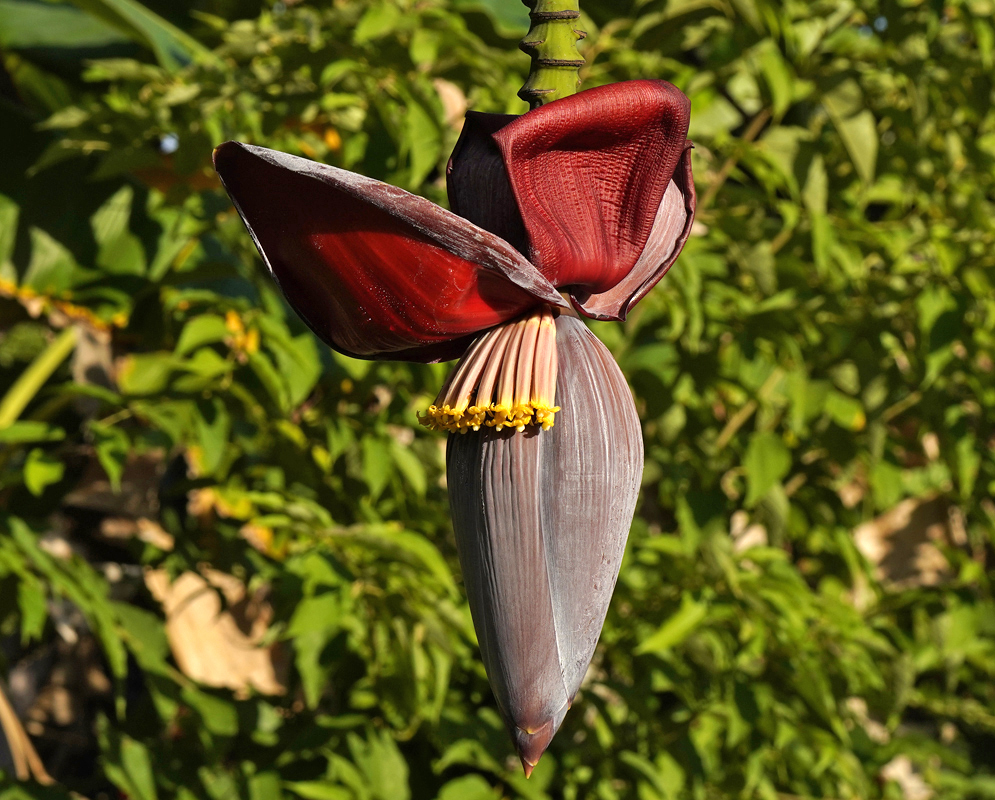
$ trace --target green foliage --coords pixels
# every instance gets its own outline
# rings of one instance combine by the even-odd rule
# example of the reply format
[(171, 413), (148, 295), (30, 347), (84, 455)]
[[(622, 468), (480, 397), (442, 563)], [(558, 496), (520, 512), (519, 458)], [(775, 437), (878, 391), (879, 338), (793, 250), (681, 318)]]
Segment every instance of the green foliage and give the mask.
[[(563, 728), (529, 782), (520, 775), (480, 666), (447, 520), (441, 440), (414, 424), (445, 378), (445, 367), (359, 362), (327, 352), (285, 306), (210, 169), (211, 147), (230, 137), (352, 168), (444, 202), (444, 167), (465, 108), (517, 113), (528, 60), (515, 50), (528, 17), (491, 0), (254, 3), (210, 0), (190, 15), (124, 0), (63, 4), (0, 0), (0, 126), (8, 142), (0, 166), (0, 624), (4, 674), (93, 650), (89, 699), (70, 721), (42, 716), (30, 733), (60, 786), (0, 782), (2, 800), (124, 793), (129, 797), (362, 799), (828, 797), (995, 797), (995, 447), (995, 117), (992, 110), (995, 7), (987, 0), (948, 3), (634, 0), (585, 2), (584, 86), (642, 77), (668, 78), (691, 97), (699, 224), (675, 268), (622, 325), (594, 324), (631, 379), (644, 425), (647, 461), (641, 503), (596, 661)], [(215, 582), (204, 590), (234, 616), (257, 604), (261, 646), (272, 646), (282, 693), (192, 677), (170, 612), (149, 576), (213, 575), (209, 568), (246, 588), (240, 601)], [(900, 535), (929, 532), (902, 563)]]

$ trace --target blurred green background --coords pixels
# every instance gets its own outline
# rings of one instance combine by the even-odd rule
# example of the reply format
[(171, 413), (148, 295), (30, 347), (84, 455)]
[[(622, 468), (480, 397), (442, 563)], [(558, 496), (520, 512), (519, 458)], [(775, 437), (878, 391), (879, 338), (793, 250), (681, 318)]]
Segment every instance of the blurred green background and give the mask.
[(447, 514), (442, 438), (418, 427), (414, 413), (432, 401), (447, 367), (352, 361), (322, 347), (283, 303), (209, 166), (212, 147), (227, 138), (253, 142), (356, 170), (445, 203), (444, 167), (466, 109), (523, 113), (525, 7), (515, 0), (154, 0), (0, 0), (0, 673), (3, 682), (0, 798), (407, 800), (758, 798), (995, 798), (995, 207), (995, 4), (989, 0), (585, 0), (584, 86), (645, 77), (669, 79), (690, 96), (699, 210), (694, 233), (677, 265), (625, 323), (591, 325), (617, 356), (636, 393), (648, 451), (643, 492), (602, 641), (576, 704), (530, 782), (525, 781), (494, 707), (469, 620)]

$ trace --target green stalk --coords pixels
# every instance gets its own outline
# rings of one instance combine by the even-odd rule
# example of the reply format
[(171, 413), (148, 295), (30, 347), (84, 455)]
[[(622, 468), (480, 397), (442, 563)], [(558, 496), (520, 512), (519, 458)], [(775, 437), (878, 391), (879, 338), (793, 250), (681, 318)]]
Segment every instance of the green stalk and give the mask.
[(7, 428), (17, 420), (21, 413), (63, 361), (72, 353), (76, 345), (76, 330), (71, 326), (66, 329), (40, 353), (18, 378), (0, 401), (0, 430)]
[(585, 63), (576, 46), (577, 41), (585, 37), (587, 33), (574, 27), (579, 16), (579, 0), (522, 0), (530, 9), (531, 28), (520, 44), (520, 49), (531, 56), (532, 60), (529, 77), (518, 94), (533, 109), (551, 101), (575, 94), (579, 86), (579, 70)]

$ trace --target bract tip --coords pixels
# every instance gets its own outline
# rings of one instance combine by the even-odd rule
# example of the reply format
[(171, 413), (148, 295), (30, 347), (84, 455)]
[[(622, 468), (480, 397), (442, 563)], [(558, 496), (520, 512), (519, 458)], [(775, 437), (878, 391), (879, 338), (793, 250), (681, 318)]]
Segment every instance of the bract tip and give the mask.
[(515, 725), (512, 735), (518, 755), (522, 763), (526, 778), (529, 778), (551, 741), (562, 720), (563, 714), (560, 714), (557, 720), (549, 720), (536, 729), (530, 732)]

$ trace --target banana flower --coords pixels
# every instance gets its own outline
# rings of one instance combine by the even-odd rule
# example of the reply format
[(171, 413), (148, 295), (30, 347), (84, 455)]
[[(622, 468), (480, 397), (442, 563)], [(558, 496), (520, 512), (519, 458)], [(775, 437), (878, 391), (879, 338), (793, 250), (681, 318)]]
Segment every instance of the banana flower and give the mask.
[(215, 150), (215, 167), (269, 270), (298, 314), (331, 347), (352, 357), (432, 362), (463, 357), (421, 422), (450, 432), (447, 449), (448, 486), (457, 546), (474, 625), (495, 698), (528, 776), (560, 726), (591, 661), (614, 587), (636, 503), (643, 465), (641, 430), (631, 394), (615, 361), (573, 310), (597, 320), (621, 320), (667, 271), (690, 235), (695, 199), (690, 163), (688, 98), (668, 82), (640, 80), (594, 88), (550, 103), (518, 117), (470, 112), (446, 171), (451, 212), (401, 189), (343, 170), (252, 145), (228, 141)]

